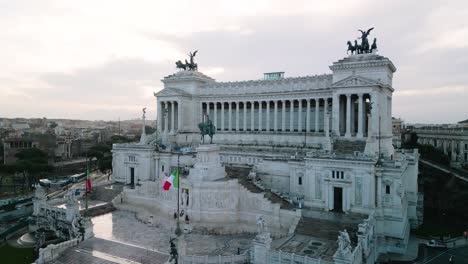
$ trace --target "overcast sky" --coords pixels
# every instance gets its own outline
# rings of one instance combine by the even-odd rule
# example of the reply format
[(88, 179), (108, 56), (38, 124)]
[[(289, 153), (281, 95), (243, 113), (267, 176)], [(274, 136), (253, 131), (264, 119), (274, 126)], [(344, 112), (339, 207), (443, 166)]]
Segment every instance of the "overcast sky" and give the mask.
[(369, 39), (378, 38), (379, 54), (391, 59), (397, 68), (394, 78), (393, 115), (408, 122), (451, 123), (468, 118), (468, 1), (414, 1), (408, 0), (370, 1), (300, 1), (246, 0), (180, 1), (82, 0), (78, 1), (48, 0), (0, 0), (0, 117), (36, 117), (105, 120), (140, 118), (142, 107), (148, 107), (148, 117), (155, 118), (156, 105), (153, 93), (163, 88), (160, 79), (176, 71), (174, 61), (185, 58), (189, 50), (199, 50), (196, 59), (200, 71), (220, 81), (229, 81), (262, 78), (262, 72), (285, 71), (286, 77), (330, 73), (329, 65), (346, 55), (346, 42), (361, 36), (357, 29), (374, 28)]

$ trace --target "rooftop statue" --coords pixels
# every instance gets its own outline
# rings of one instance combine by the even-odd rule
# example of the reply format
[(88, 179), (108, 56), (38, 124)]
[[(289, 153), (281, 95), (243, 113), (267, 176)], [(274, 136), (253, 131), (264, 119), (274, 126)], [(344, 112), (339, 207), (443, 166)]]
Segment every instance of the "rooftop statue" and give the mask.
[(194, 62), (194, 57), (197, 55), (195, 54), (199, 51), (194, 51), (193, 53), (191, 52), (190, 51), (188, 55), (190, 59), (190, 62), (186, 60), (184, 64), (181, 60), (179, 60), (174, 64), (176, 64), (176, 68), (186, 70), (198, 71), (198, 67), (197, 63)]
[(377, 50), (377, 42), (376, 44), (377, 39), (375, 37), (372, 46), (369, 45), (368, 37), (370, 33), (374, 28), (371, 28), (366, 31), (364, 31), (359, 29), (357, 30), (361, 32), (361, 37), (357, 39), (361, 39), (361, 43), (359, 46), (356, 39), (354, 42), (354, 47), (350, 41), (347, 42), (348, 47), (347, 52), (351, 51), (351, 54), (356, 54), (371, 53), (376, 50)]

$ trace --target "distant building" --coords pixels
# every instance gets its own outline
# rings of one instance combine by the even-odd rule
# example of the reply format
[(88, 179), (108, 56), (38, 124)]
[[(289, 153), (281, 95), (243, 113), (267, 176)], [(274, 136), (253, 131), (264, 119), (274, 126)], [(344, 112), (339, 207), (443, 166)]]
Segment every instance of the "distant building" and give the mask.
[(395, 148), (401, 148), (402, 134), (402, 128), (403, 120), (399, 119), (401, 118), (396, 118), (392, 117), (392, 129), (393, 137), (392, 142)]
[(11, 127), (15, 130), (19, 130), (23, 131), (31, 129), (30, 128), (30, 127), (28, 123), (15, 123), (11, 124)]
[(52, 159), (54, 157), (55, 153), (56, 139), (55, 135), (49, 134), (37, 134), (33, 135), (19, 137), (12, 137), (4, 139), (3, 146), (4, 144), (4, 164), (10, 164), (15, 163), (17, 159), (15, 155), (25, 149), (37, 148), (47, 153), (48, 157)]
[[(468, 127), (466, 126), (457, 127), (453, 126), (442, 125), (440, 126), (429, 126), (412, 129), (417, 135), (417, 140), (419, 144), (430, 145), (441, 150), (450, 157), (452, 166), (468, 165)], [(459, 122), (457, 124), (468, 124), (467, 120)]]

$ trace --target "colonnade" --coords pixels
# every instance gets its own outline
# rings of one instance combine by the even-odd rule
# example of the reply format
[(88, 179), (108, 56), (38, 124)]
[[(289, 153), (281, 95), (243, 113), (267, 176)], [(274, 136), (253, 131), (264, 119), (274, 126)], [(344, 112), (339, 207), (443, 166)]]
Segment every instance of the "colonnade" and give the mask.
[(158, 115), (158, 128), (161, 132), (166, 134), (170, 133), (174, 133), (179, 130), (182, 126), (181, 121), (182, 123), (182, 108), (179, 108), (179, 103), (176, 101), (163, 101), (158, 103), (157, 107), (158, 107), (157, 111)]
[(334, 106), (334, 112), (336, 112), (338, 116), (335, 120), (336, 123), (333, 125), (335, 133), (338, 135), (346, 137), (356, 137), (361, 138), (367, 136), (368, 126), (368, 121), (367, 114), (370, 110), (370, 94), (337, 94), (334, 99), (339, 102)]
[(330, 115), (329, 115), (331, 98), (312, 98), (308, 99), (290, 99), (268, 100), (223, 101), (205, 102), (200, 103), (201, 112), (204, 116), (208, 115), (216, 127), (218, 131), (270, 131), (293, 132), (328, 132), (329, 128)]
[(431, 137), (424, 137), (424, 134), (418, 133), (418, 143), (424, 145), (430, 145), (436, 148), (441, 150), (442, 152), (450, 157), (451, 161), (459, 161), (464, 163), (468, 163), (468, 141), (459, 140), (453, 139), (447, 139), (442, 138), (442, 135), (438, 135), (439, 138)]

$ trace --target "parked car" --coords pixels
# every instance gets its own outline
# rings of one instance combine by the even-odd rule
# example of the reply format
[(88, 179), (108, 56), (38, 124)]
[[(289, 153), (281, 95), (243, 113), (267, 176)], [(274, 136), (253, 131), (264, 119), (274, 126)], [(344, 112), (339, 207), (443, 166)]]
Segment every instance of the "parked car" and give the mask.
[(435, 240), (431, 240), (426, 243), (426, 246), (436, 248), (447, 248), (447, 245), (445, 243), (436, 241)]

